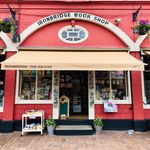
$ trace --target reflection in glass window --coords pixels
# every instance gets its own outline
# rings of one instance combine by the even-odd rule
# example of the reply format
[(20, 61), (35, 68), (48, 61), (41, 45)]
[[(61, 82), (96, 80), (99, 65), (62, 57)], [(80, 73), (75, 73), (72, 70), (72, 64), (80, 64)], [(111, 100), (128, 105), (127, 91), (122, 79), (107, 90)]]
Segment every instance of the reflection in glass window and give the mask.
[(123, 71), (111, 71), (113, 72), (105, 71), (96, 71), (95, 74), (96, 91), (96, 100), (106, 100), (110, 99), (119, 100), (126, 100), (127, 98), (128, 93), (127, 90), (127, 72)]
[(20, 77), (19, 98), (22, 100), (50, 100), (52, 95), (52, 71), (32, 71), (26, 70), (24, 71), (20, 71)]
[(0, 107), (4, 106), (3, 105), (4, 97), (4, 83), (5, 75), (5, 71), (4, 70), (0, 70)]
[(146, 101), (147, 104), (150, 104), (150, 55), (146, 55), (142, 58), (144, 58), (144, 63), (148, 64), (146, 66), (145, 64), (144, 78), (145, 93)]
[[(3, 107), (4, 99), (4, 87), (5, 75), (5, 71), (4, 70), (0, 70), (0, 107)], [(0, 57), (0, 62), (4, 61), (6, 59), (6, 55), (5, 54), (1, 54)]]

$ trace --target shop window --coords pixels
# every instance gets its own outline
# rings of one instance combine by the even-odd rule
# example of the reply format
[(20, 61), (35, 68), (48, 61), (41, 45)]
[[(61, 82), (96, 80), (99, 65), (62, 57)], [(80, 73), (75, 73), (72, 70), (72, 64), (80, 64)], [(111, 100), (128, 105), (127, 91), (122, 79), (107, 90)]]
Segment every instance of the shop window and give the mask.
[(80, 26), (75, 25), (77, 26), (74, 27), (70, 26), (62, 27), (64, 28), (60, 29), (58, 35), (61, 40), (67, 43), (78, 43), (82, 42), (87, 39), (88, 35), (88, 33), (86, 29)]
[(52, 98), (52, 71), (32, 71), (26, 70), (28, 71), (20, 71), (19, 88), (19, 99), (22, 100), (51, 100)]
[(128, 94), (128, 85), (127, 72), (125, 71), (110, 71), (112, 72), (106, 71), (96, 71), (95, 74), (96, 93), (96, 100), (106, 100), (110, 99), (117, 100), (127, 100)]
[(148, 64), (146, 66), (145, 64), (144, 78), (144, 86), (145, 92), (146, 104), (150, 104), (150, 56), (148, 55), (144, 55), (146, 56), (143, 56), (144, 63)]

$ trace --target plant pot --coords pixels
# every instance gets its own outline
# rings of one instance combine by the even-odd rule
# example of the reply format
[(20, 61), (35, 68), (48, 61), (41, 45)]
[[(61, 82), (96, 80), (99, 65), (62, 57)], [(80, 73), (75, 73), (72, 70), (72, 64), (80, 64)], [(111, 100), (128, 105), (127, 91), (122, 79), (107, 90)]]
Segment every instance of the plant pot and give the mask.
[(54, 127), (50, 126), (47, 126), (48, 135), (50, 136), (54, 135)]
[(147, 27), (145, 26), (140, 26), (139, 29), (139, 35), (145, 35), (148, 31)]
[(0, 24), (0, 33), (2, 30), (3, 26)]
[(102, 131), (103, 126), (95, 126), (95, 133), (96, 135), (100, 135)]
[(2, 27), (2, 31), (5, 33), (10, 33), (11, 32), (10, 27), (9, 25), (6, 25)]
[(134, 28), (133, 31), (134, 34), (139, 34), (139, 29)]

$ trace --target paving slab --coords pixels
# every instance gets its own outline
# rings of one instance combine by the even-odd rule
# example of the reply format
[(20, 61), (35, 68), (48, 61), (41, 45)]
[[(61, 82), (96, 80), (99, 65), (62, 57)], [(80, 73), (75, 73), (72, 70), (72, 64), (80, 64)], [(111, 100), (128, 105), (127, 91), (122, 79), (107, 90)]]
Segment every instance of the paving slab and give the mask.
[(103, 131), (101, 135), (78, 136), (58, 136), (52, 135), (54, 136), (48, 136), (46, 132), (42, 137), (40, 134), (36, 133), (30, 133), (26, 134), (23, 136), (21, 136), (21, 132), (16, 132), (5, 134), (0, 133), (0, 150), (66, 150), (117, 150), (150, 150), (150, 132), (135, 132), (131, 135), (129, 135), (127, 131)]

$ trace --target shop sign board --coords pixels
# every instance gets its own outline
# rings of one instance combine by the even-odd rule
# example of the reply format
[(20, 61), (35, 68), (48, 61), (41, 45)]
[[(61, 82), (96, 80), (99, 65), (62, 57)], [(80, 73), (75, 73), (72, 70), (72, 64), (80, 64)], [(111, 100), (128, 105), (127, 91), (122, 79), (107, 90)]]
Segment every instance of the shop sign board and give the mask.
[(42, 20), (37, 21), (38, 26), (42, 26), (47, 24), (51, 22), (55, 22), (60, 20), (73, 19), (88, 20), (86, 21), (94, 22), (100, 24), (104, 26), (106, 26), (110, 23), (105, 19), (101, 18), (101, 17), (86, 13), (76, 12), (64, 12), (66, 13), (62, 13), (51, 15), (41, 19)]

